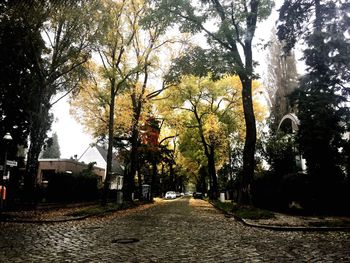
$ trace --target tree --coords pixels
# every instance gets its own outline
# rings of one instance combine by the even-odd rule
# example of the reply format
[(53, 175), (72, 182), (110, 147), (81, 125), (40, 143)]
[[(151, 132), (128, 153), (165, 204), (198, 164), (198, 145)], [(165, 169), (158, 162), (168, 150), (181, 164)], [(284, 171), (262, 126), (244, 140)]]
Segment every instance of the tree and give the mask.
[[(179, 21), (181, 30), (194, 33), (199, 32), (203, 32), (212, 48), (211, 51), (217, 55), (224, 63), (229, 66), (229, 73), (238, 75), (242, 84), (242, 99), (246, 129), (245, 142), (243, 157), (243, 175), (241, 179), (241, 185), (239, 198), (239, 202), (244, 203), (250, 203), (249, 186), (253, 178), (255, 163), (254, 158), (256, 138), (256, 126), (252, 98), (252, 80), (256, 77), (253, 68), (254, 65), (252, 52), (253, 42), (257, 22), (267, 17), (272, 9), (273, 2), (268, 0), (259, 1), (257, 0), (248, 1), (242, 0), (228, 1), (222, 1), (214, 0), (210, 1), (204, 0), (197, 4), (192, 1), (180, 0), (182, 1), (174, 1), (160, 0), (155, 2), (156, 12), (153, 16), (155, 22), (161, 20), (161, 22), (171, 25)], [(207, 21), (214, 25), (212, 30), (209, 29)]]
[(47, 144), (47, 148), (46, 148), (43, 150), (41, 158), (47, 159), (54, 158), (60, 158), (60, 148), (59, 146), (57, 133), (54, 133), (51, 138), (49, 138), (46, 144)]
[(287, 55), (283, 52), (283, 43), (278, 40), (276, 36), (276, 30), (274, 30), (271, 37), (270, 42), (271, 43), (268, 49), (267, 64), (267, 72), (266, 89), (270, 106), (270, 114), (271, 128), (274, 134), (276, 132), (279, 124), (283, 116), (291, 112), (292, 108), (289, 96), (290, 96), (297, 86), (298, 82), (298, 75), (297, 73), (295, 56), (293, 52)]
[[(34, 191), (36, 187), (37, 167), (37, 160), (52, 122), (51, 106), (58, 100), (53, 101), (54, 96), (61, 91), (67, 94), (76, 88), (78, 80), (83, 76), (83, 66), (89, 55), (89, 47), (91, 36), (92, 16), (87, 14), (93, 5), (89, 5), (94, 1), (59, 2), (53, 2), (36, 0), (31, 2), (15, 1), (7, 2), (2, 5), (7, 13), (3, 16), (4, 24), (11, 33), (9, 37), (16, 39), (17, 54), (13, 54), (14, 48), (9, 48), (16, 59), (13, 64), (12, 76), (17, 76), (18, 80), (6, 84), (5, 95), (7, 100), (18, 103), (18, 115), (14, 114), (9, 115), (17, 124), (15, 129), (21, 128), (21, 141), (24, 145), (29, 137), (29, 143), (25, 181), (25, 187), (28, 198), (35, 198)], [(17, 120), (23, 118), (22, 123)]]
[[(128, 57), (128, 50), (131, 46), (136, 32), (134, 17), (128, 16), (128, 12), (134, 14), (134, 0), (129, 3), (125, 1), (120, 2), (104, 1), (100, 14), (99, 23), (99, 33), (97, 47), (96, 48), (102, 63), (102, 75), (105, 80), (102, 85), (106, 85), (109, 89), (108, 96), (105, 101), (109, 107), (108, 114), (108, 138), (107, 159), (106, 176), (104, 184), (104, 193), (102, 203), (106, 204), (107, 193), (109, 189), (112, 166), (113, 143), (114, 129), (114, 123), (115, 101), (117, 93), (126, 88), (127, 80), (134, 74), (138, 72), (140, 65), (128, 65), (127, 61)], [(124, 182), (129, 182), (128, 178), (124, 178)], [(95, 85), (100, 85), (102, 84), (95, 81)]]
[[(237, 76), (227, 76), (217, 81), (213, 81), (210, 76), (205, 77), (183, 76), (181, 82), (176, 86), (166, 91), (163, 96), (168, 99), (164, 103), (168, 110), (173, 111), (172, 118), (174, 118), (176, 123), (182, 125), (180, 136), (180, 151), (183, 155), (194, 159), (203, 166), (208, 167), (208, 172), (211, 184), (211, 197), (214, 198), (218, 194), (216, 169), (223, 165), (228, 156), (229, 146), (229, 135), (234, 132), (243, 121), (243, 115), (240, 108), (241, 104), (240, 95), (241, 83)], [(205, 163), (199, 158), (204, 154), (205, 158)]]
[[(97, 66), (90, 63), (91, 74), (89, 80), (81, 84), (86, 90), (82, 89), (81, 95), (76, 97), (76, 115), (83, 115), (82, 121), (91, 129), (92, 128), (95, 135), (108, 140), (107, 173), (105, 184), (105, 193), (108, 189), (111, 164), (112, 148), (126, 143), (129, 151), (127, 175), (124, 179), (124, 198), (130, 201), (134, 190), (134, 179), (138, 166), (138, 149), (140, 142), (139, 126), (145, 111), (149, 110), (148, 101), (159, 93), (152, 90), (148, 83), (150, 72), (155, 71), (158, 66), (157, 52), (168, 40), (161, 40), (161, 27), (156, 25), (152, 28), (141, 28), (141, 21), (148, 9), (148, 1), (103, 1), (99, 19), (99, 32), (95, 49), (99, 56), (101, 66)], [(119, 127), (122, 122), (123, 126)]]
[[(31, 90), (38, 85), (38, 77), (33, 67), (32, 58), (26, 53), (34, 47), (39, 54), (44, 47), (39, 31), (32, 26), (35, 21), (29, 17), (31, 13), (25, 4), (22, 9), (27, 10), (28, 17), (24, 19), (23, 13), (18, 10), (21, 8), (14, 3), (8, 1), (0, 4), (0, 13), (2, 14), (0, 18), (0, 48), (2, 51), (0, 54), (0, 132), (1, 139), (6, 132), (10, 132), (13, 138), (13, 146), (21, 145), (26, 146), (29, 132), (29, 113), (31, 106)], [(14, 147), (11, 150), (15, 156), (17, 147)], [(0, 143), (2, 149), (3, 140)]]
[(297, 139), (301, 150), (307, 162), (308, 174), (313, 178), (314, 186), (312, 190), (314, 197), (319, 200), (321, 204), (329, 199), (325, 194), (325, 189), (330, 188), (343, 177), (344, 153), (341, 149), (346, 148), (346, 141), (342, 135), (349, 130), (350, 116), (349, 108), (347, 104), (346, 95), (350, 95), (349, 84), (350, 49), (349, 36), (349, 15), (350, 4), (343, 1), (328, 1), (324, 0), (304, 1), (287, 0), (281, 8), (280, 13), (280, 24), (278, 28), (278, 37), (286, 41), (286, 52), (296, 44), (297, 38), (301, 36), (305, 42), (304, 57), (308, 72), (301, 79), (299, 89), (295, 95), (299, 111), (300, 127)]

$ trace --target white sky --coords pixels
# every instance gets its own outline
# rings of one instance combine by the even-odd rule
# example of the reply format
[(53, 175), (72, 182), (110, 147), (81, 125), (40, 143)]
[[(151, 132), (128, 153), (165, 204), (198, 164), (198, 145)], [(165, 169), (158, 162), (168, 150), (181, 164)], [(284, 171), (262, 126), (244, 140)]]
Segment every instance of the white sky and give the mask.
[[(89, 134), (85, 133), (83, 128), (69, 113), (69, 106), (67, 99), (63, 99), (55, 104), (52, 110), (55, 116), (55, 120), (52, 126), (52, 132), (57, 132), (61, 154), (61, 158), (69, 158), (75, 155), (75, 154), (79, 156), (85, 151), (89, 144), (94, 142), (93, 138)], [(270, 37), (273, 26), (278, 17), (278, 13), (274, 9), (269, 19), (258, 25), (254, 42), (259, 43), (259, 39), (263, 39), (265, 43)], [(257, 49), (259, 50), (254, 53), (254, 59), (260, 62), (261, 66), (257, 68), (257, 72), (262, 76), (263, 74), (266, 54), (264, 50)], [(275, 0), (275, 9), (280, 7), (282, 0)]]
[(58, 102), (54, 105), (52, 110), (55, 116), (55, 120), (52, 126), (52, 132), (56, 132), (58, 136), (59, 143), (61, 155), (61, 158), (69, 158), (75, 155), (81, 156), (84, 151), (86, 150), (90, 143), (94, 142), (91, 136), (83, 131), (83, 127), (69, 114), (69, 104), (66, 97)]

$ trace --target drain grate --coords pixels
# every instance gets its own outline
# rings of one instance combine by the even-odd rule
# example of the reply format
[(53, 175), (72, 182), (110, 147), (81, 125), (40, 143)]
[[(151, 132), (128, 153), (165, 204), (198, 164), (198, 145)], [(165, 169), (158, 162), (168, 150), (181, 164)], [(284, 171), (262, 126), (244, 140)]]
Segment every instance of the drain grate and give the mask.
[(112, 243), (126, 244), (139, 242), (140, 240), (136, 238), (120, 238), (118, 239), (112, 240)]

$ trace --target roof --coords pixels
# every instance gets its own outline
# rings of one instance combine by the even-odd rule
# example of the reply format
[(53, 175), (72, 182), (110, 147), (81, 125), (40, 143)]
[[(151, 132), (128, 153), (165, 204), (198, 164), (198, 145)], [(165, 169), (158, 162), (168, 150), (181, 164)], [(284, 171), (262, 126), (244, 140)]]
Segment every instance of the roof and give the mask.
[[(50, 158), (41, 158), (37, 161), (41, 163), (47, 162), (51, 162), (68, 163), (72, 163), (85, 166), (87, 167), (88, 165), (88, 163), (82, 162), (78, 160), (74, 159), (68, 159)], [(104, 169), (106, 168), (104, 167), (97, 166), (96, 163), (93, 167), (95, 168)]]
[[(120, 163), (117, 159), (117, 156), (114, 154), (113, 153), (112, 160), (112, 172), (115, 173), (122, 175), (124, 174), (124, 171)], [(104, 147), (97, 145), (95, 146), (98, 151), (105, 161), (107, 164), (107, 149), (104, 148)]]

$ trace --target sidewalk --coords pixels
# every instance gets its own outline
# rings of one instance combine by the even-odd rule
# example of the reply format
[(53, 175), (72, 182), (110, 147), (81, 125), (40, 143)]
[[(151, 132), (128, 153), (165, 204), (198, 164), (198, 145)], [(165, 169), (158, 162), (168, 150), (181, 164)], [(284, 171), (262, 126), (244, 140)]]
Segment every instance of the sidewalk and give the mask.
[(0, 222), (26, 223), (49, 223), (70, 221), (77, 220), (81, 220), (93, 215), (91, 214), (78, 213), (87, 209), (92, 209), (97, 205), (87, 205), (89, 206), (84, 206), (68, 208), (66, 207), (62, 208), (42, 209), (23, 211), (5, 211), (0, 214)]
[(297, 216), (278, 213), (274, 213), (274, 218), (268, 219), (260, 219), (256, 220), (233, 217), (237, 220), (248, 226), (253, 227), (273, 230), (280, 231), (350, 231), (350, 217), (343, 217), (327, 216), (323, 217), (311, 216)]
[(233, 219), (240, 222), (245, 225), (251, 227), (280, 231), (350, 231), (350, 216), (303, 216), (286, 214), (269, 211), (269, 213), (272, 213), (272, 217), (267, 219), (251, 219), (243, 218), (238, 216), (232, 212), (228, 212), (221, 208), (217, 206), (212, 202), (210, 202), (212, 205), (225, 214), (225, 216)]
[(98, 203), (93, 204), (89, 203), (69, 206), (62, 205), (62, 207), (58, 207), (58, 205), (54, 205), (50, 208), (47, 206), (42, 206), (46, 208), (43, 208), (34, 210), (22, 211), (5, 211), (0, 214), (0, 222), (23, 223), (51, 223), (73, 221), (81, 220), (86, 219), (92, 217), (104, 217), (114, 213), (124, 213), (129, 210), (142, 209), (153, 204), (151, 203), (136, 202), (132, 203), (126, 203), (119, 205), (115, 203), (109, 203), (105, 206), (102, 206)]

